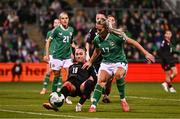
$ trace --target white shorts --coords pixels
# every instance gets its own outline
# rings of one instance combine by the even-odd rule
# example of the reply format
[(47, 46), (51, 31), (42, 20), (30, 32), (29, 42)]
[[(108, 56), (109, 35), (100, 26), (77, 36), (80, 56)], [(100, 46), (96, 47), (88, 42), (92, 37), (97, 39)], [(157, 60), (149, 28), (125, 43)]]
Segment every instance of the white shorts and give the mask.
[(128, 64), (121, 62), (117, 62), (119, 63), (101, 63), (100, 66), (98, 74), (99, 76), (99, 72), (102, 70), (106, 71), (110, 76), (114, 75), (118, 68), (123, 68), (126, 72), (127, 73), (128, 68)]
[(53, 70), (60, 70), (62, 66), (64, 68), (69, 68), (69, 66), (73, 64), (72, 61), (72, 59), (67, 59), (63, 60), (55, 59), (52, 58), (52, 60), (50, 60), (50, 68)]
[(49, 63), (48, 61), (49, 65), (52, 59), (53, 59), (52, 55), (49, 55)]

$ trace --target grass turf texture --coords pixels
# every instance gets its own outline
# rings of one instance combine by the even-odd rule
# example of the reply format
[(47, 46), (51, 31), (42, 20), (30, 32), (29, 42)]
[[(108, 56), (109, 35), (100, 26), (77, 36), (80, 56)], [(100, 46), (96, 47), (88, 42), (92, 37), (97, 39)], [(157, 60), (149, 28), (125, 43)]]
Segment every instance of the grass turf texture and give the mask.
[(117, 89), (115, 84), (113, 84), (112, 91), (110, 95), (111, 103), (109, 104), (105, 104), (100, 101), (96, 113), (89, 113), (88, 111), (90, 104), (89, 100), (85, 103), (83, 107), (82, 112), (75, 112), (75, 106), (79, 98), (71, 98), (73, 105), (69, 105), (65, 104), (61, 107), (59, 112), (55, 112), (50, 110), (47, 110), (42, 107), (42, 103), (47, 102), (49, 94), (44, 95), (40, 95), (39, 93), (42, 87), (42, 83), (0, 83), (0, 118), (79, 118), (84, 118), (82, 119), (91, 118), (180, 118), (180, 83), (175, 83), (174, 86), (177, 90), (177, 93), (173, 94), (164, 92), (162, 88), (160, 83), (127, 83), (126, 88), (127, 99), (130, 106), (131, 111), (127, 113), (123, 112), (120, 105)]

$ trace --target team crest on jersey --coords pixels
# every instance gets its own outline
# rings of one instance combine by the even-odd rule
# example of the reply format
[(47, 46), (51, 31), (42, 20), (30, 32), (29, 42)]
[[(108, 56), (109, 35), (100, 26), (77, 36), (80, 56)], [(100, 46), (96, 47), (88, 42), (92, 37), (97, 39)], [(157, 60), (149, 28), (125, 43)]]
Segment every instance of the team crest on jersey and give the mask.
[(72, 36), (72, 32), (70, 32), (70, 36)]
[(61, 36), (62, 34), (60, 31), (59, 35)]
[(111, 45), (109, 46), (113, 46), (111, 47), (115, 46), (115, 43), (113, 42), (108, 43)]

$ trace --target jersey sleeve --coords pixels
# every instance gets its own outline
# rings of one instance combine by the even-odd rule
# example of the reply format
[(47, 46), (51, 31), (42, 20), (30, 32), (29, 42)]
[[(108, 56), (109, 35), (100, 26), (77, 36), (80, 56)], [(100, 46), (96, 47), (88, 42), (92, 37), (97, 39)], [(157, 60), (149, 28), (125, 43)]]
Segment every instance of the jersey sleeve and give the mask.
[(96, 36), (93, 41), (94, 46), (95, 48), (99, 48), (97, 40), (98, 40), (98, 37)]
[(46, 42), (48, 40), (51, 35), (51, 31), (48, 31), (46, 35)]
[(96, 35), (95, 32), (96, 34), (95, 29), (90, 29), (90, 31), (88, 33), (86, 42), (89, 42), (87, 43), (92, 44), (92, 42), (94, 39)]
[(127, 41), (128, 39), (128, 35), (127, 37), (126, 33), (123, 32), (122, 35), (118, 35), (118, 37), (121, 39), (119, 40)]
[(72, 31), (71, 29), (72, 33), (70, 40), (71, 45), (73, 43), (74, 33), (74, 29), (75, 28), (71, 27)]
[(58, 32), (58, 27), (57, 27), (53, 29), (51, 35), (50, 33), (50, 38), (51, 40), (55, 38)]
[(116, 39), (118, 44), (120, 44), (124, 42), (126, 42), (127, 38), (126, 40), (123, 36), (117, 36)]

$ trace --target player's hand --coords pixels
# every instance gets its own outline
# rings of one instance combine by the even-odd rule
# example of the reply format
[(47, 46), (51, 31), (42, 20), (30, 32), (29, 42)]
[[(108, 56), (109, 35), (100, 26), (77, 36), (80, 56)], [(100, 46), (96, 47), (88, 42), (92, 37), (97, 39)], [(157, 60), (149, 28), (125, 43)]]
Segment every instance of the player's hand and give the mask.
[(93, 64), (89, 61), (87, 61), (82, 67), (82, 69), (87, 69), (85, 68), (89, 69), (92, 65)]
[(146, 60), (147, 58), (148, 63), (154, 63), (155, 61), (155, 57), (149, 53), (148, 52), (145, 56)]
[(107, 28), (110, 29), (112, 28), (112, 24), (111, 23), (107, 18), (106, 21), (105, 20)]
[(44, 61), (48, 62), (49, 60), (49, 56), (46, 56), (46, 54), (43, 58)]

